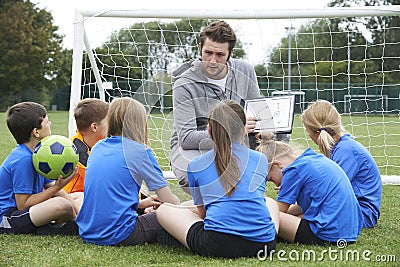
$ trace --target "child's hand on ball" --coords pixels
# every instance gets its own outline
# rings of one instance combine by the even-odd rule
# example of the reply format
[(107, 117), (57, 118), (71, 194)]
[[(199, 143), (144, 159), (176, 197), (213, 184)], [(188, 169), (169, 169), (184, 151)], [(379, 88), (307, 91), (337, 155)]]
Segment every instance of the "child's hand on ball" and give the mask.
[(75, 167), (74, 171), (67, 177), (65, 178), (64, 179), (62, 175), (61, 174), (55, 182), (55, 185), (60, 187), (61, 188), (62, 188), (69, 183), (76, 174), (78, 170), (78, 167)]

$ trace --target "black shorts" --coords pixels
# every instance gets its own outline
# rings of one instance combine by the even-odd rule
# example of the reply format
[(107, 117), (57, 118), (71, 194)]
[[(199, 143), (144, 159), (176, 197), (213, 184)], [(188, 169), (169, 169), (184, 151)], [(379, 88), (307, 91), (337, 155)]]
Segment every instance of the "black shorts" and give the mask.
[(12, 208), (1, 218), (0, 225), (0, 233), (24, 234), (28, 234), (35, 233), (37, 228), (32, 222), (30, 217), (29, 210), (30, 208), (20, 211), (16, 208)]
[(137, 217), (135, 227), (130, 236), (121, 242), (116, 245), (120, 246), (137, 245), (147, 243), (153, 243), (157, 242), (157, 237), (160, 232), (163, 229), (157, 220), (155, 211), (150, 213), (144, 214)]
[(269, 255), (270, 251), (275, 249), (276, 245), (276, 240), (268, 242), (254, 242), (235, 235), (227, 234), (214, 231), (208, 231), (204, 230), (204, 221), (199, 221), (192, 225), (189, 230), (186, 239), (188, 246), (193, 253), (203, 256), (231, 258), (246, 257), (254, 257), (258, 255), (260, 251)]
[(331, 244), (331, 242), (323, 240), (314, 235), (314, 233), (312, 232), (308, 221), (304, 219), (301, 219), (300, 223), (295, 236), (294, 242), (296, 243), (305, 244), (322, 245), (326, 245)]
[[(312, 232), (308, 221), (302, 218), (296, 233), (294, 242), (297, 243), (303, 244), (322, 245), (337, 245), (337, 242), (326, 241), (321, 239), (314, 235), (314, 233)], [(351, 244), (355, 242), (353, 241), (347, 241), (347, 244)]]

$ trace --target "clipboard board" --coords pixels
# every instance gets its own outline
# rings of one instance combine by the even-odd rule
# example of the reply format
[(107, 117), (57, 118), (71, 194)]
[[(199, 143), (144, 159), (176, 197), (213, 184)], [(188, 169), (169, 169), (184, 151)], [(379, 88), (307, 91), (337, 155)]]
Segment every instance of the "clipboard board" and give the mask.
[(265, 97), (250, 99), (245, 100), (244, 109), (245, 113), (247, 117), (255, 117), (259, 120), (256, 125), (255, 132), (268, 131), (276, 133), (284, 133), (288, 134), (292, 133), (293, 123), (294, 119), (294, 115), (295, 95), (288, 95)]

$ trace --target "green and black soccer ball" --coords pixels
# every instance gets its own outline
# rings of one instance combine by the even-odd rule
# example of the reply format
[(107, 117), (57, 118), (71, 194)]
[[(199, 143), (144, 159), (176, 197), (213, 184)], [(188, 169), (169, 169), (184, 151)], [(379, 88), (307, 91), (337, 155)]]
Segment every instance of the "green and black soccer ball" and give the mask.
[(60, 175), (64, 178), (68, 177), (74, 170), (78, 162), (78, 152), (74, 144), (66, 137), (59, 135), (52, 135), (42, 139), (35, 148), (33, 152), (32, 159), (34, 168), (39, 174), (48, 179), (57, 180)]

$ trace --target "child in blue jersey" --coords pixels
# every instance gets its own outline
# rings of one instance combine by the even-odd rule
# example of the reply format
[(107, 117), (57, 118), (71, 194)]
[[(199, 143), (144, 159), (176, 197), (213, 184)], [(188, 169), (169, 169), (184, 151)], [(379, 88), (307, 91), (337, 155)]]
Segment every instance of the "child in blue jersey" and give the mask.
[[(192, 196), (196, 208), (192, 211), (184, 207), (162, 204), (156, 212), (158, 219), (163, 228), (193, 252), (203, 256), (225, 257), (229, 258), (244, 257), (254, 257), (261, 251), (268, 253), (275, 248), (276, 243), (275, 239), (279, 223), (279, 209), (272, 199), (264, 197), (267, 174), (267, 160), (265, 156), (242, 145), (245, 132), (246, 117), (241, 106), (233, 101), (223, 101), (215, 106), (210, 114), (208, 126), (209, 135), (214, 143), (214, 148), (193, 160), (188, 166), (188, 179)], [(272, 206), (267, 208), (267, 204)]]
[[(108, 138), (99, 141), (94, 145), (87, 163), (84, 188), (84, 198), (81, 210), (76, 220), (79, 228), (79, 234), (84, 242), (100, 245), (135, 245), (147, 243), (153, 243), (157, 241), (157, 235), (162, 229), (157, 220), (154, 211), (138, 217), (137, 208), (158, 207), (161, 202), (179, 203), (179, 199), (171, 192), (155, 158), (151, 150), (147, 146), (147, 130), (146, 111), (142, 104), (128, 97), (114, 99), (109, 106), (108, 115)], [(155, 192), (157, 196), (139, 200), (139, 191), (143, 180), (145, 181), (149, 189)]]
[[(286, 241), (307, 244), (324, 244), (335, 243), (339, 240), (344, 240), (349, 243), (356, 241), (362, 228), (363, 218), (360, 207), (354, 194), (349, 181), (346, 175), (339, 165), (322, 155), (315, 153), (310, 147), (302, 153), (297, 153), (286, 143), (273, 140), (273, 133), (263, 133), (258, 135), (261, 144), (256, 149), (262, 152), (267, 156), (269, 164), (268, 180), (274, 182), (279, 189), (277, 200), (280, 212), (280, 225), (278, 236)], [(295, 210), (299, 210), (303, 212), (298, 216), (292, 215)]]
[(42, 105), (32, 102), (23, 102), (14, 105), (9, 108), (7, 112), (7, 125), (11, 133), (17, 142), (17, 145), (11, 152), (2, 164), (0, 170), (0, 233), (6, 233), (23, 234), (36, 233), (40, 226), (45, 226), (52, 222), (59, 224), (74, 220), (79, 210), (79, 205), (65, 191), (61, 190), (76, 174), (76, 170), (68, 177), (64, 179), (60, 176), (56, 181), (45, 179), (36, 172), (33, 166), (32, 159), (33, 150), (40, 141), (51, 134), (51, 123), (48, 119), (46, 110)]
[(380, 207), (382, 192), (382, 186), (381, 177), (377, 165), (369, 151), (358, 142), (351, 136), (344, 131), (341, 121), (341, 116), (333, 105), (327, 101), (323, 100), (319, 100), (311, 103), (301, 116), (303, 124), (313, 141), (318, 145), (321, 152), (327, 157), (339, 164), (348, 176), (355, 194), (361, 207), (364, 218), (363, 228), (371, 228), (376, 224), (380, 215)]

